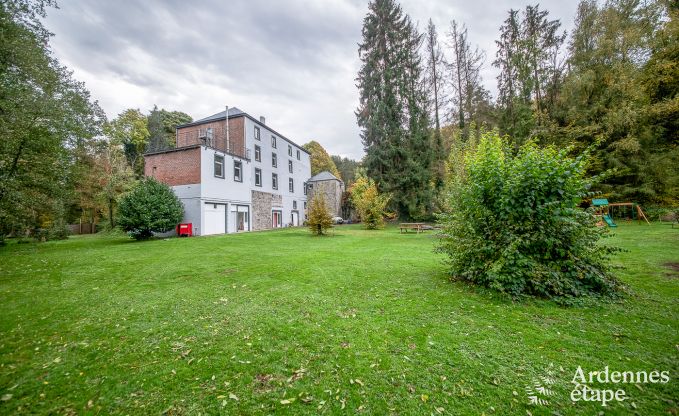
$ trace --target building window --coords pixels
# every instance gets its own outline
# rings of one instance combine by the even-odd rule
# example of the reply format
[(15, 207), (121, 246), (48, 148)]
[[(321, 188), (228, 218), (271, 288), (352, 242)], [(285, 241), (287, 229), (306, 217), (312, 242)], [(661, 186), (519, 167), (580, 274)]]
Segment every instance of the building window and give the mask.
[(308, 209), (307, 208), (307, 202), (305, 201), (304, 200), (303, 205), (304, 210)]
[(297, 160), (300, 160), (300, 157), (301, 153), (299, 149), (296, 152), (296, 156)]
[(304, 195), (307, 195), (308, 189), (307, 191), (308, 185), (306, 182), (303, 185), (303, 189)]
[(240, 161), (234, 161), (234, 181), (241, 182), (243, 181), (242, 174), (242, 162)]
[(277, 157), (276, 153), (272, 153), (272, 167), (277, 167)]
[(224, 156), (219, 155), (215, 154), (214, 157), (214, 175), (215, 177), (224, 178)]
[(257, 168), (255, 170), (255, 185), (261, 187), (262, 185), (262, 174), (261, 169)]
[(259, 145), (255, 145), (255, 161), (261, 162), (261, 148)]
[(289, 178), (289, 191), (290, 193), (294, 193), (294, 182), (293, 178)]
[(254, 129), (254, 136), (256, 140), (261, 140), (260, 137), (260, 131), (259, 127), (255, 126)]
[(275, 190), (279, 189), (278, 188), (278, 175), (275, 173), (273, 173), (272, 176), (272, 188)]
[(288, 145), (288, 155), (291, 156), (292, 156), (293, 152), (292, 151), (292, 146), (290, 145)]
[(276, 139), (275, 135), (274, 137), (273, 135), (271, 138), (271, 144), (272, 148), (277, 148)]
[(292, 160), (289, 160), (288, 163), (289, 173), (293, 173), (293, 164)]
[(293, 199), (293, 210), (297, 210), (297, 201), (294, 201)]

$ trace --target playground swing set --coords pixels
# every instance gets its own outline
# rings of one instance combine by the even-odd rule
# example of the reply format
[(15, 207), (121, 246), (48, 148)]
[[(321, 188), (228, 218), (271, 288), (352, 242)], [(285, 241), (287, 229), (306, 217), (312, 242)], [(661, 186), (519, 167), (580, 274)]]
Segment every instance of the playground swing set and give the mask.
[(618, 215), (616, 216), (620, 219), (625, 219), (628, 221), (637, 220), (640, 224), (643, 219), (647, 224), (651, 224), (639, 204), (630, 202), (616, 203), (609, 203), (607, 199), (593, 199), (592, 204), (596, 209), (596, 215), (600, 216), (601, 220), (597, 225), (603, 226), (605, 222), (610, 227), (618, 227), (613, 218), (614, 210)]

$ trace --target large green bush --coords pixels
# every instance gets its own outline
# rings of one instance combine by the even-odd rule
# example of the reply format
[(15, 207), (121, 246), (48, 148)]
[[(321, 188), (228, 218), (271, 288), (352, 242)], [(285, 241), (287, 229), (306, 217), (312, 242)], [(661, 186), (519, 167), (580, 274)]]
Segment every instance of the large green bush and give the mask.
[(117, 223), (119, 227), (128, 232), (137, 240), (150, 238), (154, 232), (166, 232), (172, 230), (181, 220), (183, 216), (183, 206), (171, 189), (166, 185), (151, 178), (147, 178), (140, 181), (130, 193), (123, 197), (118, 207)]
[(521, 147), (515, 155), (504, 140), (492, 131), (482, 137), (476, 149), (469, 151), (463, 159), (464, 168), (451, 178), (449, 212), (439, 216), (442, 229), (438, 250), (447, 254), (451, 272), (454, 277), (516, 296), (525, 294), (558, 299), (564, 301), (587, 294), (607, 295), (615, 293), (620, 284), (611, 274), (608, 259), (614, 249), (601, 244), (600, 238), (608, 231), (595, 226), (596, 220), (592, 212), (578, 208), (578, 204), (588, 191), (590, 184), (585, 174), (586, 155), (574, 159), (568, 156), (568, 149), (540, 148), (530, 142)]

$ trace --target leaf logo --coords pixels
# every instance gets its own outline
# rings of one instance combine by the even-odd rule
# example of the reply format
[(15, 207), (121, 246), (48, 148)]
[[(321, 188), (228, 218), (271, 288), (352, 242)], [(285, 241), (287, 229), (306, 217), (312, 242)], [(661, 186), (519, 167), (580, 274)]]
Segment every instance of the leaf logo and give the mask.
[(554, 392), (548, 387), (555, 383), (553, 376), (553, 371), (548, 370), (546, 376), (540, 376), (532, 379), (532, 385), (527, 386), (525, 388), (530, 405), (536, 405), (545, 406), (549, 405), (549, 401), (547, 398), (554, 395)]

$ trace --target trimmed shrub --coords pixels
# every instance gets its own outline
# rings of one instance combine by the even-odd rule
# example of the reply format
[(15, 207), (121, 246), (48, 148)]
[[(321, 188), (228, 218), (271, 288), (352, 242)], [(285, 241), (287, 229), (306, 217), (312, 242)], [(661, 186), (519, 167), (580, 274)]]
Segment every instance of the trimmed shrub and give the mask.
[(550, 298), (566, 302), (583, 295), (613, 295), (620, 285), (610, 272), (609, 257), (616, 249), (601, 244), (600, 240), (609, 230), (596, 227), (596, 218), (591, 210), (582, 210), (576, 206), (587, 193), (591, 185), (585, 174), (587, 153), (575, 159), (568, 156), (569, 149), (541, 148), (530, 142), (522, 146), (517, 154), (513, 154), (506, 142), (494, 132), (484, 134), (475, 150), (469, 151), (464, 159), (464, 169), (451, 179), (449, 203), (450, 211), (438, 217), (442, 229), (437, 250), (447, 255), (451, 273), (454, 277), (516, 296), (531, 295)]
[(322, 235), (326, 233), (326, 231), (332, 227), (332, 219), (324, 199), (321, 195), (316, 195), (311, 201), (309, 209), (308, 218), (306, 222), (309, 229), (313, 235)]
[(118, 226), (137, 240), (148, 239), (156, 232), (166, 232), (172, 230), (181, 220), (184, 212), (182, 204), (170, 188), (166, 185), (157, 181), (153, 178), (145, 178), (138, 183), (130, 193), (124, 196), (118, 206), (117, 220)]

